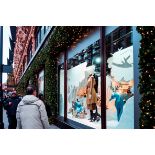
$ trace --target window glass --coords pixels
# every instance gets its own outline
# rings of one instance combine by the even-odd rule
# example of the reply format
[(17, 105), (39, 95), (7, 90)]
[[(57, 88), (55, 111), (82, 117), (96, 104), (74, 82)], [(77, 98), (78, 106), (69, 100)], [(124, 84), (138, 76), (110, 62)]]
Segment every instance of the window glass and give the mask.
[(38, 94), (40, 94), (40, 93), (44, 95), (44, 70), (43, 70), (39, 73), (38, 82)]
[(44, 26), (42, 26), (40, 32), (41, 30), (41, 41), (42, 41), (45, 35), (44, 32)]
[(43, 40), (45, 36), (49, 29), (50, 28), (52, 27), (50, 26), (43, 26), (39, 27), (39, 29), (37, 30), (36, 37), (36, 42), (35, 40), (36, 45), (35, 47), (37, 50), (37, 48)]
[(67, 118), (71, 119), (75, 121), (94, 128), (101, 128), (101, 105), (100, 101), (101, 95), (100, 85), (101, 87), (100, 80), (100, 63), (101, 61), (100, 56), (100, 52), (99, 41), (96, 41), (96, 42), (92, 44), (88, 47), (72, 57), (72, 58), (68, 59), (67, 80)]
[(41, 42), (41, 29), (40, 27), (38, 31), (37, 29), (36, 36), (36, 42), (35, 40), (36, 44), (35, 46), (36, 50), (37, 48)]
[(106, 40), (107, 58), (107, 65), (106, 86), (106, 116), (107, 128), (134, 128), (134, 88), (133, 67), (133, 54), (132, 37), (132, 29), (131, 27), (127, 27), (123, 26), (125, 27), (120, 27), (115, 30), (106, 36)]
[(27, 58), (27, 65), (29, 63), (32, 57), (32, 42), (31, 40), (28, 47)]
[(27, 66), (25, 57), (23, 63), (23, 72), (24, 72)]
[(59, 97), (58, 101), (59, 100), (58, 112), (60, 116), (64, 117), (64, 53), (61, 53), (58, 59), (58, 82), (59, 92), (58, 99)]
[(59, 66), (59, 85), (60, 83), (59, 88), (59, 114), (60, 116), (64, 116), (64, 64), (63, 64)]

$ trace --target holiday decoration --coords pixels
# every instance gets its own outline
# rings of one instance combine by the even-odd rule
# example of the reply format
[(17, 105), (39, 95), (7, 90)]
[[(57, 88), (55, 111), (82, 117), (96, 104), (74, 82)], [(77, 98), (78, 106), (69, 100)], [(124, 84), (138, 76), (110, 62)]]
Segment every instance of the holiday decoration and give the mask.
[(145, 129), (150, 129), (155, 128), (155, 27), (151, 26), (139, 26), (138, 28), (137, 26), (137, 31), (140, 33), (142, 38), (140, 42), (141, 44), (139, 52), (139, 67), (140, 71), (139, 84), (139, 91), (141, 95), (141, 100), (139, 104), (141, 110), (140, 121), (140, 128)]
[(51, 33), (47, 40), (41, 49), (38, 53), (28, 69), (27, 69), (25, 73), (18, 84), (17, 88), (18, 93), (25, 95), (26, 88), (30, 80), (32, 84), (35, 84), (35, 74), (39, 74), (38, 73), (43, 67), (45, 70), (45, 101), (51, 106), (52, 114), (53, 115), (57, 115), (57, 103), (58, 105), (57, 96), (58, 92), (56, 91), (58, 90), (57, 85), (57, 81), (58, 77), (57, 72), (57, 56), (60, 52), (64, 52), (65, 51), (76, 44), (80, 38), (86, 37), (90, 31), (93, 27), (68, 26), (64, 27), (60, 27), (55, 27)]

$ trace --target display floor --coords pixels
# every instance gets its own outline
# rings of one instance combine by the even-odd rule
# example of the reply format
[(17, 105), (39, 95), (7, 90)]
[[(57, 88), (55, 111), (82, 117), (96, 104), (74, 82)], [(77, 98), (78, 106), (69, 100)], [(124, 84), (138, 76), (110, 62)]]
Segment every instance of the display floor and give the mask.
[(94, 121), (96, 122), (90, 122), (90, 120), (87, 120), (90, 118), (89, 114), (85, 115), (85, 118), (78, 118), (74, 117), (71, 113), (68, 113), (68, 118), (79, 123), (86, 125), (93, 128), (100, 129), (101, 129), (101, 118), (98, 122)]
[[(117, 120), (116, 112), (114, 113), (110, 112), (112, 111), (107, 111), (107, 122), (106, 120), (107, 124), (107, 129), (134, 129), (134, 96), (129, 99), (128, 100), (124, 106), (122, 115), (119, 122)], [(85, 115), (85, 118), (77, 118), (72, 115), (72, 113), (68, 113), (68, 118), (72, 120), (88, 126), (93, 127), (91, 128), (101, 129), (101, 118), (100, 121), (96, 122), (90, 122), (90, 120), (88, 120), (90, 115), (89, 116), (89, 111), (87, 111), (87, 115)]]

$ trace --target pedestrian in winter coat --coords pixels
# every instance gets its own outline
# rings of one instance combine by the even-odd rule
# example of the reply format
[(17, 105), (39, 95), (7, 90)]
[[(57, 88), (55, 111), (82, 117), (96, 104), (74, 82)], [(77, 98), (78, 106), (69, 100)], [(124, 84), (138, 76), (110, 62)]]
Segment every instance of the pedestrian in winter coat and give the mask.
[(8, 118), (9, 125), (8, 128), (11, 129), (16, 129), (17, 123), (16, 117), (16, 113), (17, 107), (20, 101), (21, 101), (19, 97), (17, 95), (15, 90), (11, 95), (10, 98), (4, 100), (4, 108), (6, 109)]
[(19, 104), (17, 108), (16, 119), (17, 117), (17, 128), (20, 129), (47, 129), (49, 128), (49, 124), (47, 114), (44, 103), (39, 99), (36, 96), (36, 91), (33, 86), (28, 86), (26, 92), (27, 90), (27, 95), (23, 97), (21, 102)]

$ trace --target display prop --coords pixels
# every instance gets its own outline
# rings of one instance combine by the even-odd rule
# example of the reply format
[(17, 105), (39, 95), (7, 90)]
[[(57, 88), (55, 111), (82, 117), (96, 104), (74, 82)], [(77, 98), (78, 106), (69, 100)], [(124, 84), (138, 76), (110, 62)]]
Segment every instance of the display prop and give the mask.
[[(133, 98), (134, 92), (132, 91), (134, 87), (133, 76), (133, 46), (131, 46), (124, 49), (120, 49), (114, 53), (113, 52), (112, 56), (107, 59), (108, 67), (110, 69), (110, 73), (106, 75), (106, 94), (107, 98), (106, 102), (107, 106), (107, 128), (134, 128), (134, 115), (133, 117), (134, 111), (134, 101), (133, 103), (134, 97)], [(126, 113), (126, 110), (129, 106), (132, 107), (128, 113)], [(130, 118), (131, 122), (127, 122), (128, 118)], [(127, 119), (125, 122), (125, 118)]]
[[(100, 58), (99, 49), (99, 41), (97, 41), (84, 49), (79, 53), (72, 57), (72, 58), (68, 59), (67, 84), (67, 103), (67, 118), (91, 127), (96, 128), (101, 128), (101, 93), (100, 88), (101, 90), (100, 81), (100, 64), (101, 60), (97, 61), (97, 63), (94, 63), (94, 62), (96, 58)], [(64, 73), (60, 72), (60, 79), (62, 79), (63, 74)]]

